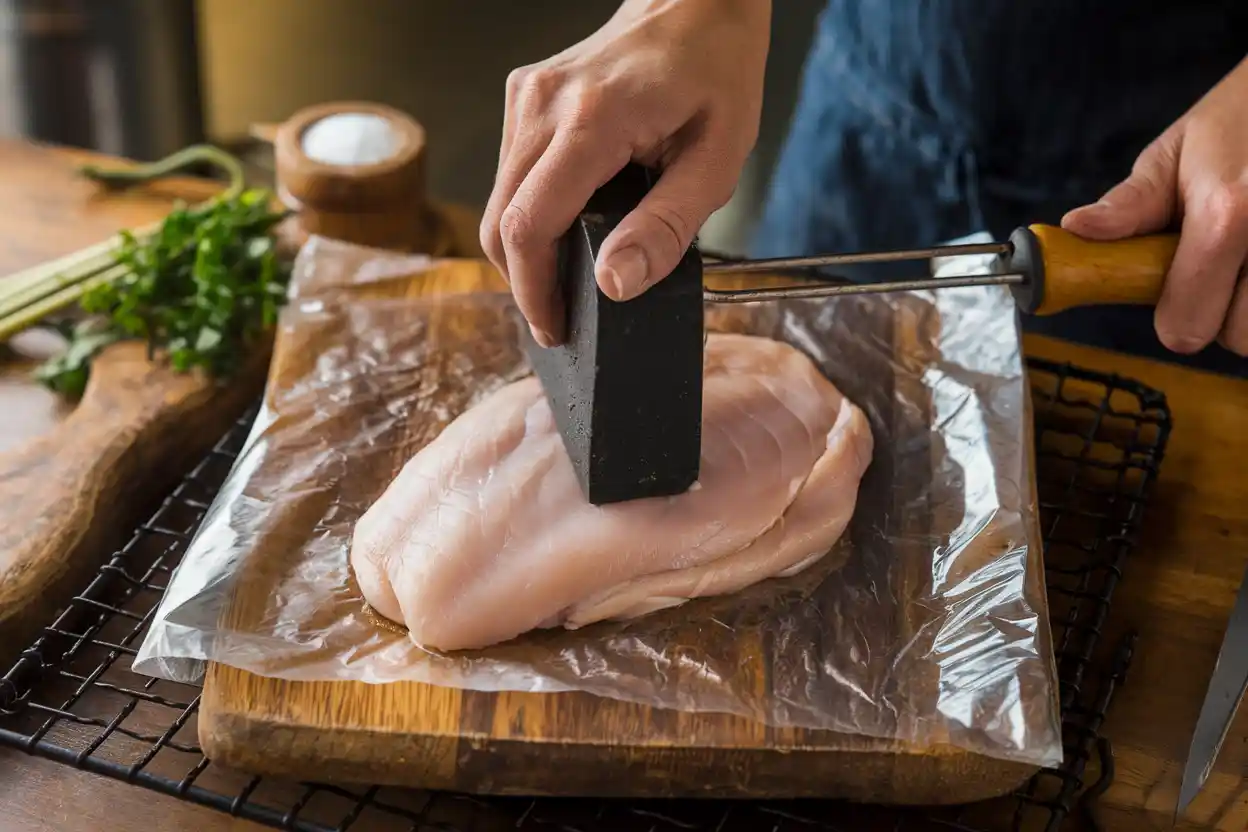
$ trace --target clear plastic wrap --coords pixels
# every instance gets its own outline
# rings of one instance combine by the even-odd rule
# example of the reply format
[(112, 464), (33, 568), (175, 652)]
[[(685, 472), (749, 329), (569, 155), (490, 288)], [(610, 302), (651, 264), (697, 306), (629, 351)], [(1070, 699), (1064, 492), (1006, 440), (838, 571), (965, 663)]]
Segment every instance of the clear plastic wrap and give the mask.
[[(946, 746), (1038, 766), (1061, 762), (1059, 715), (1032, 472), (1030, 408), (1015, 308), (1007, 291), (995, 288), (708, 307), (708, 328), (768, 335), (802, 349), (868, 415), (875, 438), (875, 456), (860, 489), (858, 509), (836, 553), (792, 578), (768, 580), (735, 595), (703, 599), (626, 622), (599, 623), (576, 631), (542, 630), (489, 649), (446, 655), (429, 652), (367, 613), (347, 561), (353, 525), (409, 457), (482, 395), (528, 372), (518, 341), (518, 316), (506, 293), (462, 290), (424, 297), (400, 287), (448, 280), (441, 263), (314, 238), (300, 251), (261, 413), (237, 462), (171, 581), (135, 663), (137, 671), (189, 683), (200, 680), (206, 659), (264, 675), (306, 680), (415, 681), (479, 690), (580, 691), (668, 708), (731, 712), (780, 726), (799, 726), (899, 740), (913, 747)], [(453, 289), (472, 289), (471, 268), (461, 265)]]

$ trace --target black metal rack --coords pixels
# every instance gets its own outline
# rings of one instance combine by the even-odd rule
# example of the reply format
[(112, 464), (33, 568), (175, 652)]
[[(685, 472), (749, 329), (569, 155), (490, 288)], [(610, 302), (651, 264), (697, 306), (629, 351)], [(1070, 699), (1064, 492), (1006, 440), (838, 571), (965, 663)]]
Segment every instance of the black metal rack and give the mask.
[[(172, 572), (245, 439), (251, 415), (230, 431), (85, 589), (0, 680), (0, 744), (276, 827), (305, 832), (340, 830), (471, 830), (549, 828), (569, 832), (600, 830), (858, 830), (994, 832), (1001, 826), (984, 825), (984, 806), (922, 811), (853, 806), (834, 801), (649, 801), (492, 798), (384, 788), (349, 788), (320, 784), (282, 783), (243, 775), (209, 763), (198, 748), (195, 727), (199, 689), (134, 674), (129, 666)], [(1051, 617), (1059, 670), (1066, 756), (1062, 767), (1039, 772), (1012, 800), (1013, 828), (1059, 830), (1072, 812), (1081, 811), (1095, 828), (1093, 800), (1113, 780), (1112, 750), (1099, 732), (1110, 701), (1130, 662), (1134, 636), (1124, 630), (1114, 645), (1104, 638), (1114, 591), (1128, 559), (1170, 432), (1170, 413), (1163, 394), (1134, 381), (1034, 359), (1030, 363), (1036, 430), (1037, 469)], [(1089, 786), (1091, 763), (1099, 771)]]

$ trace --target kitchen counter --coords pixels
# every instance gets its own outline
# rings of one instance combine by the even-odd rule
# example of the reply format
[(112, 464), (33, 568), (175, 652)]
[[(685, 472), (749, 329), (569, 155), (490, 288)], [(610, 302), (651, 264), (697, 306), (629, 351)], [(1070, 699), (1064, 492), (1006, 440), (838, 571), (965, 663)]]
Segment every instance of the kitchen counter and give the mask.
[[(1166, 393), (1173, 412), (1174, 428), (1138, 547), (1118, 589), (1105, 637), (1112, 645), (1129, 629), (1140, 635), (1127, 680), (1114, 698), (1103, 734), (1114, 743), (1116, 781), (1097, 803), (1098, 820), (1107, 832), (1165, 829), (1241, 832), (1248, 827), (1248, 710), (1244, 708), (1229, 735), (1216, 771), (1182, 823), (1173, 828), (1171, 818), (1192, 731), (1248, 554), (1248, 432), (1229, 429), (1248, 413), (1248, 384), (1171, 365), (1127, 357), (1044, 338), (1027, 338), (1027, 353), (1129, 376)], [(124, 195), (103, 195), (71, 174), (79, 155), (0, 141), (0, 275), (92, 244), (118, 228), (143, 224), (160, 216), (176, 197), (196, 201), (206, 193), (204, 183), (176, 182)], [(0, 825), (8, 832), (92, 831), (129, 832), (191, 828), (209, 832), (261, 830), (259, 825), (10, 750), (0, 750)], [(59, 412), (43, 390), (0, 373), (0, 407), (26, 416), (0, 426), (0, 448), (57, 420)]]

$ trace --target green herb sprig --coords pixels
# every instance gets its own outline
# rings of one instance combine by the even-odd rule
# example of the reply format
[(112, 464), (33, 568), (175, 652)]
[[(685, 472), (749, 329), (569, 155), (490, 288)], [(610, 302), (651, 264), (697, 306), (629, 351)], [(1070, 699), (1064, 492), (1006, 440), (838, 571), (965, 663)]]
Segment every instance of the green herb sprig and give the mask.
[(124, 270), (116, 279), (89, 287), (78, 303), (91, 317), (70, 329), (68, 350), (38, 368), (35, 377), (50, 388), (73, 398), (81, 395), (87, 383), (91, 360), (103, 347), (120, 340), (146, 340), (151, 356), (163, 355), (177, 372), (200, 368), (213, 376), (225, 376), (236, 370), (257, 334), (274, 326), (289, 283), (290, 263), (279, 255), (273, 229), (287, 214), (273, 210), (270, 192), (252, 188), (193, 208), (180, 205), (165, 218), (156, 232), (143, 240), (125, 232), (112, 258)]

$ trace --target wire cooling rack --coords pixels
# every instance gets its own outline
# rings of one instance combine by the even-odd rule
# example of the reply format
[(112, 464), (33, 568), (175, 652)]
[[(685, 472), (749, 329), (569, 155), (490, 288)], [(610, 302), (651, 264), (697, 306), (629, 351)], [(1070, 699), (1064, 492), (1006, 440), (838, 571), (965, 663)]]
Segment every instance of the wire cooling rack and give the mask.
[(335, 831), (549, 829), (555, 832), (626, 830), (731, 832), (744, 829), (919, 832), (996, 832), (1002, 828), (1059, 830), (1077, 812), (1095, 829), (1094, 800), (1113, 780), (1112, 749), (1098, 731), (1130, 661), (1134, 636), (1106, 645), (1101, 636), (1167, 442), (1171, 417), (1163, 395), (1134, 381), (1034, 359), (1030, 363), (1036, 430), (1037, 472), (1051, 614), (1059, 671), (1065, 750), (1063, 767), (1041, 771), (1017, 794), (989, 805), (922, 811), (859, 807), (835, 801), (652, 801), (489, 798), (411, 790), (288, 783), (246, 776), (209, 763), (196, 744), (196, 715), (200, 689), (134, 674), (129, 667), (171, 574), (246, 437), (253, 416), (241, 420), (34, 643), (0, 681), (0, 744), (278, 828), (311, 832)]

